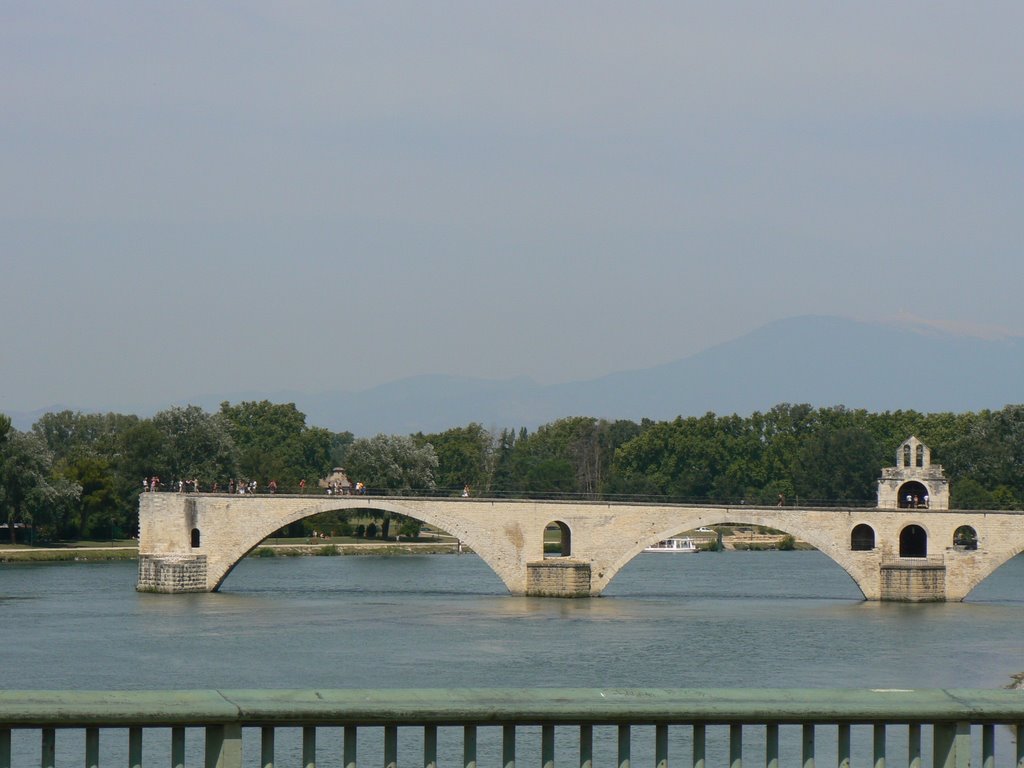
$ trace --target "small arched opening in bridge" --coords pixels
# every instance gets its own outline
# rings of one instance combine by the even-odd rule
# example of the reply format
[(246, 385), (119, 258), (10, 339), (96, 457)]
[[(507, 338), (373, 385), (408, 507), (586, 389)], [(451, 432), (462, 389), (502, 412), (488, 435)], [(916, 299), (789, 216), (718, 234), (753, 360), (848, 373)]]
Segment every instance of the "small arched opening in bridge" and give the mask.
[(899, 556), (910, 558), (927, 558), (927, 533), (921, 526), (912, 524), (907, 526), (900, 532), (899, 545)]
[(897, 499), (899, 508), (927, 508), (929, 499), (928, 489), (925, 485), (917, 481), (909, 481), (900, 486)]
[(978, 546), (978, 539), (976, 530), (972, 527), (968, 525), (964, 525), (957, 528), (953, 535), (953, 546), (958, 549), (965, 550), (977, 550)]
[(853, 529), (851, 533), (851, 551), (869, 551), (875, 549), (875, 532), (868, 524), (858, 524)]
[(561, 521), (553, 521), (546, 524), (543, 539), (544, 557), (569, 557), (571, 553), (571, 532), (567, 524)]
[(201, 537), (200, 530), (197, 528), (192, 528), (190, 534), (190, 548), (200, 548)]

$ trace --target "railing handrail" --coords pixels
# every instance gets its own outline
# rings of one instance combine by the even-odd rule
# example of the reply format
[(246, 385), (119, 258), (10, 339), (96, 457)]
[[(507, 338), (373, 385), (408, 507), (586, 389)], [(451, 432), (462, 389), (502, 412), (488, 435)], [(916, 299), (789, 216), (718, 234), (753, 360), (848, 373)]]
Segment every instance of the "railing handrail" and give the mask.
[(977, 689), (631, 689), (554, 688), (548, 689), (390, 689), (102, 691), (0, 690), (0, 728), (156, 727), (209, 725), (278, 726), (353, 725), (364, 726), (471, 725), (736, 724), (833, 724), (1024, 723), (1024, 691)]

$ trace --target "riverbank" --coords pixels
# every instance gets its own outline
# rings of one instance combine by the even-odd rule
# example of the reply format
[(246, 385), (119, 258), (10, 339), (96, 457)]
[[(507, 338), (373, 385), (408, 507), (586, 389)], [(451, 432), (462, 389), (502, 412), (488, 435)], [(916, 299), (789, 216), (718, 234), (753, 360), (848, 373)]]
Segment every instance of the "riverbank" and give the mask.
[[(432, 541), (420, 542), (352, 541), (336, 543), (326, 540), (318, 543), (263, 543), (251, 552), (249, 557), (347, 556), (375, 555), (380, 556), (418, 554), (454, 554), (470, 552), (469, 548), (455, 541), (445, 542)], [(138, 559), (137, 545), (133, 542), (122, 544), (108, 545), (100, 543), (80, 544), (63, 544), (34, 547), (23, 545), (0, 545), (0, 563), (11, 562), (107, 561)]]

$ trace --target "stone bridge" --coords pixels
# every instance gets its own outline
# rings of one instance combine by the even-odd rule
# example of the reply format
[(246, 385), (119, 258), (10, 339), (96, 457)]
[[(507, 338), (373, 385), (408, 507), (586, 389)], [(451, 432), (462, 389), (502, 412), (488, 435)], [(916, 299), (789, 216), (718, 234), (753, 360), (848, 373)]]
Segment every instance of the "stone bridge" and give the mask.
[[(728, 522), (779, 529), (818, 548), (848, 573), (868, 600), (927, 601), (959, 601), (1005, 561), (1024, 550), (1024, 514), (1019, 512), (865, 508), (813, 508), (737, 506), (693, 506), (662, 504), (372, 496), (254, 495), (222, 495), (147, 493), (140, 495), (139, 590), (159, 592), (217, 591), (236, 563), (281, 527), (325, 511), (386, 512), (411, 517), (454, 535), (467, 544), (499, 576), (512, 594), (567, 597), (600, 595), (615, 575), (647, 546), (684, 531)], [(562, 557), (544, 557), (544, 530), (553, 523), (561, 530)]]

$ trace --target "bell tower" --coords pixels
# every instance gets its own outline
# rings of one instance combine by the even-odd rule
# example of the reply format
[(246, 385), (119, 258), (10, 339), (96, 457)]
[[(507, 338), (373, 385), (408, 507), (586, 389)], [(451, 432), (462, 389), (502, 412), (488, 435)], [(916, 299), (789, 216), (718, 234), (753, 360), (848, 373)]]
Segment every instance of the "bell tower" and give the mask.
[(949, 508), (949, 484), (943, 473), (941, 465), (931, 463), (930, 448), (912, 435), (898, 447), (896, 453), (896, 466), (883, 468), (882, 476), (878, 482), (877, 507), (885, 509), (910, 508), (945, 510)]

